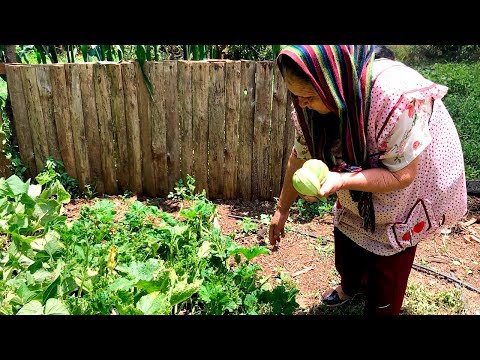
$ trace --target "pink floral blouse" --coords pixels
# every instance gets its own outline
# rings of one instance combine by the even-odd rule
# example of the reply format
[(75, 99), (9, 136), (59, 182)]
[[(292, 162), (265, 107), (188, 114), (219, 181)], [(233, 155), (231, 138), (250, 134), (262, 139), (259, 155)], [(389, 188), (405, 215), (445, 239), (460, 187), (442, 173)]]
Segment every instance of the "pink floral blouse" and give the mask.
[[(398, 122), (392, 131), (390, 135), (379, 147), (384, 152), (379, 158), (382, 162), (390, 171), (395, 172), (400, 170), (405, 167), (417, 157), (431, 142), (431, 137), (428, 125), (432, 110), (432, 99), (426, 100), (415, 100), (410, 103), (400, 117)], [(310, 154), (300, 127), (295, 120), (295, 135), (294, 148), (297, 158), (306, 160), (312, 158)]]

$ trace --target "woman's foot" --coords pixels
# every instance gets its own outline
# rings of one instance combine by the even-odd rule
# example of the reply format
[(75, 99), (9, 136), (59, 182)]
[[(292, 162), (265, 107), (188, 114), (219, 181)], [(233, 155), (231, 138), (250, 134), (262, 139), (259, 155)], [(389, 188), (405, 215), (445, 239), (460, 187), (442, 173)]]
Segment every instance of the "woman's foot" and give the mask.
[(341, 285), (338, 285), (335, 289), (331, 289), (324, 294), (322, 298), (322, 300), (323, 304), (327, 306), (332, 307), (338, 306), (343, 304), (352, 298), (352, 297), (348, 296), (343, 290)]

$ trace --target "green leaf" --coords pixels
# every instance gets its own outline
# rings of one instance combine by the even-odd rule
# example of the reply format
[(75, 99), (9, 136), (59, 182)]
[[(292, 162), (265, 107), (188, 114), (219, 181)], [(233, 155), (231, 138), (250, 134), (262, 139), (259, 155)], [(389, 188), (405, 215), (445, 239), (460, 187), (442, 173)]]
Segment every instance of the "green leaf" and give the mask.
[(25, 283), (22, 283), (17, 290), (16, 293), (23, 301), (25, 303), (26, 303), (32, 299), (36, 294), (35, 292), (31, 291)]
[(142, 280), (149, 281), (153, 279), (155, 273), (163, 267), (163, 265), (160, 261), (156, 259), (151, 258), (146, 262), (132, 262), (128, 267), (120, 265), (116, 267), (120, 271), (126, 272), (137, 280)]
[(241, 254), (245, 256), (248, 262), (249, 261), (258, 256), (264, 254), (270, 254), (269, 249), (263, 246), (252, 246), (248, 248), (239, 247), (235, 249), (229, 251), (229, 255)]
[(57, 289), (60, 283), (60, 276), (57, 276), (53, 282), (46, 288), (43, 294), (43, 302), (44, 302), (49, 299), (55, 297), (57, 294)]
[(24, 305), (17, 313), (17, 315), (43, 315), (43, 310), (44, 310), (43, 306), (40, 301), (36, 300), (34, 300)]
[[(50, 278), (51, 278), (52, 274), (53, 273), (45, 269), (41, 268), (33, 273), (33, 276), (36, 282), (38, 283), (42, 283), (46, 280)], [(29, 268), (29, 270), (30, 270), (32, 266), (37, 264), (41, 264), (43, 263), (39, 261), (31, 265)]]
[(204, 241), (200, 247), (197, 253), (197, 256), (200, 258), (206, 258), (210, 255), (211, 251), (211, 247), (212, 243), (208, 241)]
[(87, 62), (88, 60), (88, 45), (80, 45), (80, 50), (81, 48), (82, 55), (84, 62)]
[(63, 252), (64, 248), (64, 247), (63, 243), (59, 242), (58, 240), (54, 239), (55, 240), (48, 241), (45, 246), (45, 250), (52, 258), (53, 256), (53, 255), (59, 252)]
[(137, 302), (136, 307), (137, 309), (141, 310), (144, 314), (148, 315), (157, 314), (162, 314), (166, 315), (171, 314), (172, 307), (170, 305), (167, 299), (166, 294), (159, 292), (154, 292), (144, 296)]
[(108, 291), (113, 292), (120, 290), (128, 290), (138, 281), (134, 280), (130, 280), (122, 277), (117, 279), (111, 284), (109, 285), (108, 290)]
[(61, 286), (61, 290), (62, 294), (67, 296), (69, 295), (78, 288), (77, 285), (74, 280), (71, 276), (69, 276), (62, 281)]
[(199, 291), (201, 285), (204, 280), (198, 279), (191, 283), (187, 283), (187, 278), (182, 281), (176, 283), (174, 289), (173, 287), (172, 293), (170, 299), (170, 304), (173, 306), (186, 300), (194, 294)]
[(65, 304), (63, 304), (60, 300), (53, 298), (49, 298), (51, 299), (48, 299), (45, 305), (45, 315), (68, 315), (70, 314)]
[(28, 193), (29, 186), (30, 180), (24, 183), (18, 176), (14, 175), (12, 175), (6, 180), (6, 184), (7, 184), (10, 190), (10, 194), (14, 196), (15, 196)]

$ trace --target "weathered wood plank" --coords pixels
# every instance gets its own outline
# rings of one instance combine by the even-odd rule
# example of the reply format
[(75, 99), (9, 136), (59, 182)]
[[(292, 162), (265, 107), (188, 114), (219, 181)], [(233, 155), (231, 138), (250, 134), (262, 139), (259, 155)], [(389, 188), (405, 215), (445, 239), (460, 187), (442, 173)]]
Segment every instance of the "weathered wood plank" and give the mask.
[(107, 64), (94, 64), (93, 68), (94, 70), (95, 99), (99, 123), (100, 137), (102, 151), (101, 155), (102, 163), (102, 171), (105, 190), (106, 194), (117, 194), (118, 189), (117, 184), (115, 164), (115, 157), (114, 144), (112, 140), (114, 133), (113, 129), (112, 112), (110, 101), (110, 86), (107, 71)]
[(252, 182), (254, 185), (252, 188), (252, 195), (253, 199), (260, 199), (262, 200), (271, 199), (270, 184), (269, 154), (270, 132), (271, 109), (272, 89), (272, 61), (260, 61), (256, 63), (256, 77), (255, 75), (256, 88), (255, 92), (256, 104), (254, 122), (253, 147)]
[(68, 96), (65, 69), (64, 64), (52, 64), (50, 67), (50, 75), (52, 86), (52, 94), (54, 107), (53, 109), (59, 148), (66, 173), (72, 178), (77, 179), (75, 152), (73, 142), (73, 136), (70, 117), (70, 100)]
[(251, 200), (252, 192), (252, 156), (253, 134), (254, 123), (255, 101), (255, 61), (245, 61), (241, 60), (241, 91), (240, 110), (239, 133), (238, 169), (237, 182), (239, 186), (239, 197), (244, 200)]
[(209, 69), (210, 74), (208, 107), (208, 112), (209, 116), (208, 120), (209, 124), (208, 143), (208, 179), (209, 197), (213, 199), (221, 198), (223, 194), (224, 172), (225, 122), (225, 63), (217, 62), (212, 62)]
[(192, 63), (185, 61), (179, 61), (177, 66), (178, 68), (178, 95), (179, 119), (181, 131), (181, 174), (185, 184), (187, 180), (187, 175), (193, 176), (193, 143), (192, 106)]
[(103, 180), (102, 167), (101, 157), (102, 159), (102, 150), (100, 138), (100, 133), (95, 98), (95, 93), (93, 75), (93, 63), (86, 63), (84, 64), (78, 64), (82, 70), (80, 73), (80, 86), (86, 139), (88, 146), (87, 145), (88, 158), (90, 169), (90, 177), (85, 181), (92, 186), (92, 191), (102, 195), (105, 192)]
[(155, 195), (166, 196), (168, 193), (168, 177), (167, 154), (166, 131), (165, 104), (165, 64), (162, 62), (155, 62), (151, 64), (150, 73), (153, 92), (153, 97), (152, 110), (150, 115), (152, 130), (152, 164), (154, 169), (155, 187)]
[(75, 155), (77, 174), (77, 178), (79, 182), (79, 189), (84, 190), (88, 180), (91, 178), (86, 139), (81, 89), (80, 82), (80, 72), (84, 69), (78, 64), (65, 64), (67, 90), (70, 100), (70, 118), (71, 122)]
[(122, 76), (122, 64), (110, 63), (105, 65), (109, 83), (110, 101), (113, 136), (112, 140), (115, 139), (113, 149), (115, 156), (115, 165), (118, 191), (122, 193), (129, 189), (129, 181), (132, 169), (129, 167), (128, 158), (129, 160), (128, 147), (127, 128), (125, 110), (125, 97)]
[(23, 88), (22, 76), (21, 74), (23, 65), (6, 65), (6, 70), (8, 86), (14, 118), (14, 125), (16, 129), (17, 138), (21, 158), (27, 169), (24, 175), (28, 178), (32, 178), (37, 172), (35, 158), (35, 154), (33, 149), (32, 134), (30, 130), (25, 98)]
[(165, 97), (165, 106), (166, 124), (167, 128), (166, 132), (168, 175), (168, 191), (173, 191), (176, 183), (181, 177), (181, 152), (180, 129), (179, 124), (177, 100), (178, 96), (177, 80), (177, 61), (171, 60), (164, 61), (166, 66), (165, 79), (166, 88)]
[[(151, 108), (151, 99), (143, 75), (142, 71), (138, 62), (136, 62), (135, 71), (136, 69), (137, 85), (138, 114), (140, 122), (140, 134), (142, 165), (142, 183), (143, 193), (149, 196), (153, 196), (155, 192), (155, 180), (154, 169), (152, 165), (152, 133), (150, 117)], [(151, 84), (151, 79), (149, 73), (149, 68), (152, 63), (145, 63), (144, 66), (145, 75), (149, 78)]]
[(226, 62), (226, 102), (225, 106), (226, 110), (225, 119), (225, 158), (224, 185), (223, 194), (225, 199), (235, 199), (237, 196), (237, 163), (239, 127), (240, 109), (240, 95), (241, 65), (240, 61)]
[(208, 157), (208, 133), (209, 129), (208, 114), (209, 62), (193, 62), (192, 75), (192, 108), (195, 109), (192, 116), (193, 130), (194, 156), (194, 175), (196, 182), (196, 192), (206, 191), (207, 196), (209, 196), (208, 189), (208, 175), (207, 171)]
[(122, 71), (123, 86), (125, 90), (125, 111), (127, 127), (128, 150), (129, 158), (128, 166), (131, 170), (130, 177), (129, 188), (134, 194), (142, 194), (142, 156), (140, 134), (140, 122), (138, 110), (137, 89), (137, 74), (135, 68), (136, 64), (132, 62), (123, 64)]
[(272, 190), (272, 197), (279, 197), (282, 183), (282, 165), (284, 152), (285, 132), (285, 127), (287, 119), (286, 114), (287, 89), (282, 76), (277, 66), (274, 66), (274, 90), (273, 95), (271, 131), (270, 154), (270, 167), (271, 181), (270, 186)]
[(32, 136), (33, 146), (35, 154), (36, 167), (39, 173), (43, 167), (48, 156), (48, 145), (46, 139), (46, 132), (44, 124), (42, 107), (41, 106), (36, 77), (35, 66), (30, 65), (23, 68), (22, 76), (23, 88), (25, 97), (30, 129)]
[(44, 122), (46, 133), (46, 138), (48, 149), (48, 154), (57, 160), (61, 160), (61, 156), (59, 148), (57, 133), (55, 122), (54, 109), (52, 90), (52, 84), (50, 74), (51, 65), (37, 65), (35, 68), (36, 72), (37, 82), (41, 106), (42, 107)]

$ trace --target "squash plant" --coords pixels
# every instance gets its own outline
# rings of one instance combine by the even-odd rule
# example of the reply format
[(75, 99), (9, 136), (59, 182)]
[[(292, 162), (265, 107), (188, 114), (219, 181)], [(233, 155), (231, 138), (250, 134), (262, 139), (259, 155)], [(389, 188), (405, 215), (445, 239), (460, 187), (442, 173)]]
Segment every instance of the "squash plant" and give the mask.
[[(235, 244), (231, 236), (223, 235), (216, 224), (216, 205), (206, 198), (205, 193), (193, 194), (194, 186), (182, 189), (185, 205), (176, 217), (153, 206), (134, 201), (121, 220), (115, 220), (114, 202), (102, 199), (91, 206), (82, 206), (78, 220), (68, 223), (62, 213), (62, 205), (71, 199), (59, 181), (33, 185), (14, 177), (0, 180), (0, 229), (3, 239), (3, 248), (0, 254), (0, 313), (5, 314), (176, 314), (292, 314), (298, 306), (295, 300), (298, 290), (291, 282), (282, 280), (272, 283), (258, 275), (261, 267), (252, 261), (255, 257), (268, 254), (267, 247), (256, 246), (245, 248)], [(189, 177), (187, 184), (194, 184), (194, 179)]]

